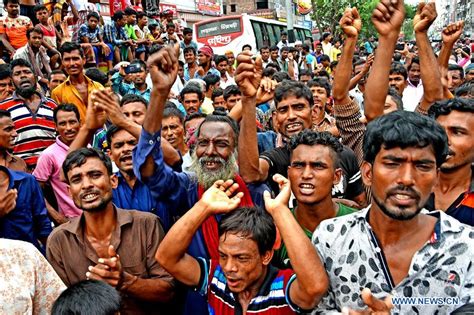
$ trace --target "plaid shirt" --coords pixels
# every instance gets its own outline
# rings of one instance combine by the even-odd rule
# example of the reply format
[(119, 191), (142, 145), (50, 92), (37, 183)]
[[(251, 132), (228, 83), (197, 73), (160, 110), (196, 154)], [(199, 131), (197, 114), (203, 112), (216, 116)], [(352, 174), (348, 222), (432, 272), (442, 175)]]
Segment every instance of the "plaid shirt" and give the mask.
[(109, 43), (115, 46), (119, 46), (124, 44), (125, 41), (129, 40), (124, 28), (122, 27), (117, 27), (114, 21), (110, 21), (112, 22), (104, 27), (104, 41), (105, 43)]
[(99, 37), (101, 34), (100, 28), (96, 27), (95, 29), (91, 29), (88, 25), (89, 24), (83, 23), (78, 30), (78, 42), (82, 42), (82, 37), (86, 37), (88, 38), (90, 43), (98, 43), (99, 41)]

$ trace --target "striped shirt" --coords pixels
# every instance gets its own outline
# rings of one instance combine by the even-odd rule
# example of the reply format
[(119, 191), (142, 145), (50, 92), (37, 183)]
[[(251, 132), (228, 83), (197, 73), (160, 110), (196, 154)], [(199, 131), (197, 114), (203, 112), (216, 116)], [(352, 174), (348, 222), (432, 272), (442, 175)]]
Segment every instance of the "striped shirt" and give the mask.
[[(292, 269), (280, 270), (272, 266), (268, 266), (265, 279), (256, 296), (251, 300), (247, 310), (247, 314), (278, 315), (288, 315), (303, 311), (290, 300), (289, 289), (292, 283), (297, 278)], [(227, 286), (226, 278), (222, 269), (218, 264), (210, 260), (199, 258), (198, 261), (201, 268), (200, 282), (197, 288), (200, 294), (208, 297), (209, 314), (229, 315), (240, 314), (244, 314), (237, 296), (232, 293)]]
[(34, 168), (37, 162), (38, 158), (42, 151), (55, 142), (55, 125), (53, 119), (53, 111), (58, 105), (51, 99), (40, 95), (41, 101), (35, 113), (34, 114), (21, 98), (15, 92), (12, 97), (5, 100), (0, 103), (0, 108), (9, 111), (16, 130), (18, 134), (14, 148), (14, 154), (22, 158), (30, 169)]

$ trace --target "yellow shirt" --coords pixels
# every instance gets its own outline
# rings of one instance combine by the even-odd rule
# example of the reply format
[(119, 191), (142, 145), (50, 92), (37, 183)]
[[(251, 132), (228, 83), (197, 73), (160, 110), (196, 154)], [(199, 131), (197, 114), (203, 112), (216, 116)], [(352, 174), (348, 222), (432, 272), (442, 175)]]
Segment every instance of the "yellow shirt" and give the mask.
[[(76, 88), (71, 82), (69, 76), (68, 79), (53, 90), (51, 96), (58, 104), (65, 103), (70, 103), (76, 105), (79, 111), (81, 120), (83, 122), (85, 121), (87, 105), (89, 101), (85, 102)], [(86, 76), (84, 76), (88, 84), (88, 97), (90, 98), (92, 91), (97, 90), (104, 87), (100, 83), (93, 81)]]

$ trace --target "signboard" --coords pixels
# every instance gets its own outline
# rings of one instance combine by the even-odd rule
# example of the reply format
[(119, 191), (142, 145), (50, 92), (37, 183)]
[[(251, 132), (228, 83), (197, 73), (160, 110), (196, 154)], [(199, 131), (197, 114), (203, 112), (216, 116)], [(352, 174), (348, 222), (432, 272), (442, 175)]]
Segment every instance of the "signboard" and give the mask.
[(297, 0), (297, 9), (299, 14), (301, 15), (305, 15), (311, 12), (312, 10), (312, 5), (311, 0)]
[(221, 7), (219, 1), (220, 0), (196, 0), (196, 4), (197, 10), (198, 12), (210, 15), (220, 15), (221, 13)]
[(171, 10), (173, 12), (173, 16), (176, 17), (177, 17), (177, 6), (173, 4), (160, 3), (159, 6), (160, 12), (162, 12), (166, 10)]
[(243, 31), (242, 26), (242, 18), (231, 18), (229, 19), (224, 19), (209, 23), (205, 23), (197, 26), (197, 32), (196, 37), (198, 42), (204, 45), (208, 45), (212, 47), (221, 47), (229, 44), (233, 40), (238, 37), (242, 35)]
[(250, 15), (263, 18), (271, 19), (275, 19), (276, 17), (276, 11), (273, 9), (261, 9), (250, 13), (247, 13)]

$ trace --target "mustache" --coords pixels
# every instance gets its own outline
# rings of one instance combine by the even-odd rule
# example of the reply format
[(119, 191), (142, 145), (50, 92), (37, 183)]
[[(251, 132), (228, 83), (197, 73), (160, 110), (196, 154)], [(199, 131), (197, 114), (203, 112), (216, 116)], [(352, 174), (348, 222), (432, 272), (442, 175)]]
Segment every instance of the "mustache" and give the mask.
[(417, 199), (420, 199), (420, 193), (411, 187), (403, 185), (397, 185), (396, 187), (392, 188), (387, 191), (387, 196), (391, 196), (396, 194), (403, 193), (407, 194)]
[(222, 158), (220, 157), (202, 157), (198, 159), (198, 161), (202, 167), (203, 166), (206, 165), (204, 164), (210, 162), (224, 164), (227, 162)]

